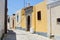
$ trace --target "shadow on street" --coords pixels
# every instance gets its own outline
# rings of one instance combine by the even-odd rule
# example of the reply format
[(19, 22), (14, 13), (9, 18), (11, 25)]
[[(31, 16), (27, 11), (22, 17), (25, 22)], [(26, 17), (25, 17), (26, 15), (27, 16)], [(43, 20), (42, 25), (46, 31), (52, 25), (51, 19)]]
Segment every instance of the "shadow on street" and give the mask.
[(4, 37), (4, 40), (16, 40), (16, 33), (12, 30), (8, 30), (7, 36)]

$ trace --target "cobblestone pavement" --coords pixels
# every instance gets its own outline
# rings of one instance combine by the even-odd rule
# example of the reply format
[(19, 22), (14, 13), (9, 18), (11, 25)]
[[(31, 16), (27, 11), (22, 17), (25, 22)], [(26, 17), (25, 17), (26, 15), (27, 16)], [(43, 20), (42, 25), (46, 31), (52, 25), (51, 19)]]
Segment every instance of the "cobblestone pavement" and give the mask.
[(45, 37), (39, 35), (33, 34), (30, 33), (22, 30), (16, 30), (18, 29), (15, 30), (11, 31), (13, 30), (9, 30), (7, 36), (4, 37), (4, 40), (52, 40)]

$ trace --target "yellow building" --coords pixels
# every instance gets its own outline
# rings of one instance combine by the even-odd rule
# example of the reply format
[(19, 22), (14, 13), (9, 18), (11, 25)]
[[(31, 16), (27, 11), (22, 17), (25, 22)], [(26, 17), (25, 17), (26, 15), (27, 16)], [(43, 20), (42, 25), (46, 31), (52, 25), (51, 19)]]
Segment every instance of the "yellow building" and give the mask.
[[(35, 14), (35, 20), (34, 18), (35, 22), (34, 26), (35, 24), (34, 28), (36, 25), (35, 31), (36, 29), (36, 32), (40, 34), (45, 36), (46, 34), (47, 36), (47, 30), (48, 32), (47, 27), (47, 7), (45, 2), (42, 2), (36, 5), (35, 6), (35, 10), (34, 8), (35, 12), (34, 10)], [(32, 16), (33, 16), (33, 15), (32, 14)], [(33, 19), (33, 18), (32, 17), (32, 19)], [(32, 21), (32, 23), (33, 23), (33, 22)]]
[(26, 17), (24, 11), (24, 9), (22, 9), (21, 14), (21, 23), (20, 21), (21, 25), (21, 28), (26, 30)]
[(46, 3), (44, 1), (34, 6), (29, 6), (25, 8), (22, 9), (21, 20), (22, 20), (21, 24), (22, 28), (24, 28), (26, 30), (32, 32), (30, 33), (37, 32), (35, 33), (40, 34), (46, 36), (47, 36), (47, 10)]

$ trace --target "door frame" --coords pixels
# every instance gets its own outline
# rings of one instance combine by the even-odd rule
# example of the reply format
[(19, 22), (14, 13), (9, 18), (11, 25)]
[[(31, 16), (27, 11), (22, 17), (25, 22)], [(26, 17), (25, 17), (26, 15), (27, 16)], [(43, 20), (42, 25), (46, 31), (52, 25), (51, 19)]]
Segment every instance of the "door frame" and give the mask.
[[(30, 29), (31, 27), (31, 14), (30, 14), (26, 15), (26, 32), (27, 30), (27, 21), (28, 23), (27, 19), (29, 15), (30, 16)], [(30, 30), (29, 29), (29, 31), (30, 31)]]
[(12, 23), (14, 29), (14, 18), (13, 20), (13, 25)]

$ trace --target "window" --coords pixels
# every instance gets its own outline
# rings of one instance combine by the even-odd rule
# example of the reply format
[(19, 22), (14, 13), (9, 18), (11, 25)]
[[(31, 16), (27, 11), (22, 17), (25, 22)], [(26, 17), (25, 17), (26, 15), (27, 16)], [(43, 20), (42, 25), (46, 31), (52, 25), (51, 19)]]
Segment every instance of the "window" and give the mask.
[(57, 18), (57, 24), (60, 24), (60, 18)]
[(17, 14), (17, 23), (19, 20), (19, 16)]
[(10, 22), (10, 18), (8, 18), (8, 24)]
[(37, 19), (40, 20), (41, 20), (41, 11), (38, 11), (37, 14)]

